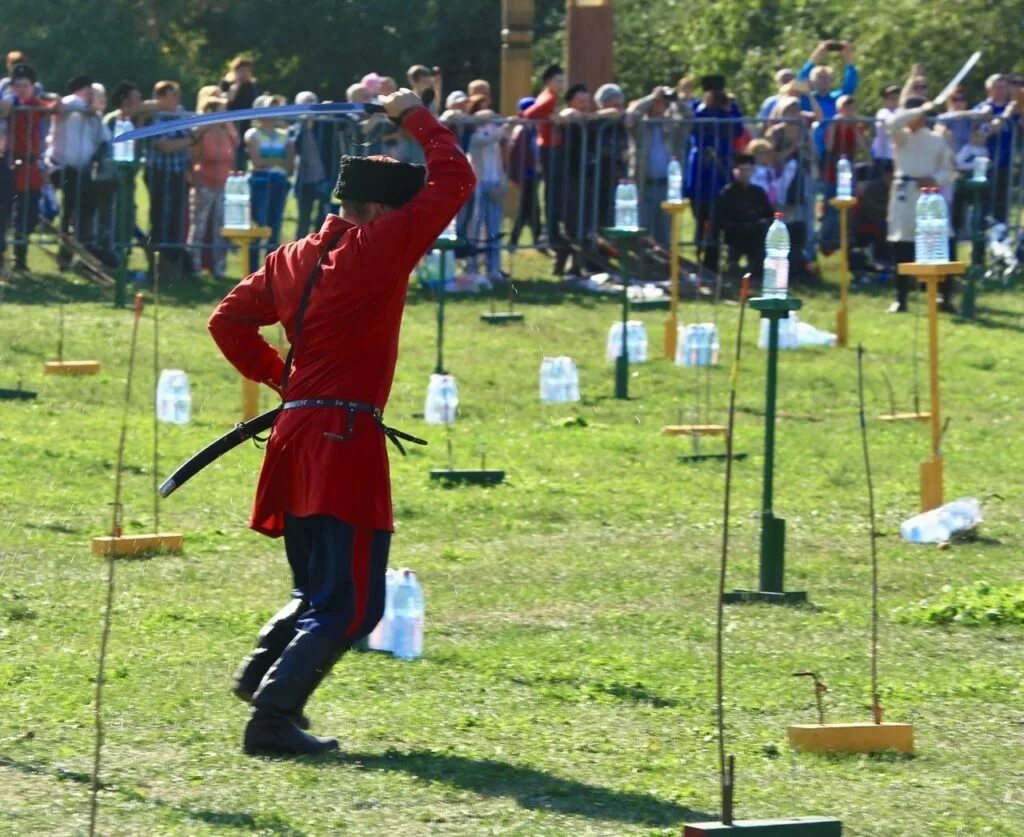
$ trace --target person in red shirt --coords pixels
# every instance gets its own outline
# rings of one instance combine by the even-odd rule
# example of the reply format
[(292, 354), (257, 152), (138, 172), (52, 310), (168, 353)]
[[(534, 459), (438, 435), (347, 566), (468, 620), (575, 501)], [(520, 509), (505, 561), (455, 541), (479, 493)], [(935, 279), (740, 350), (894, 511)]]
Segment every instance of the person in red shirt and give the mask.
[[(208, 322), (211, 334), (226, 358), (245, 376), (273, 387), (285, 399), (266, 451), (249, 525), (272, 538), (283, 535), (294, 582), (293, 600), (264, 627), (257, 645), (236, 676), (234, 693), (254, 706), (242, 743), (246, 753), (306, 754), (337, 748), (337, 742), (303, 732), (305, 701), (341, 655), (375, 626), (383, 612), (386, 568), (393, 522), (384, 427), (381, 416), (391, 388), (398, 352), (399, 332), (410, 272), (474, 191), (475, 177), (453, 134), (440, 124), (411, 91), (401, 90), (382, 99), (385, 110), (424, 150), (427, 166), (414, 166), (383, 157), (343, 157), (335, 194), (342, 207), (341, 215), (329, 215), (320, 231), (270, 253), (263, 267), (237, 285), (219, 305)], [(260, 326), (281, 322), (295, 354), (288, 370), (277, 351), (259, 335)]]
[(35, 71), (29, 64), (19, 63), (11, 71), (11, 96), (0, 102), (0, 116), (8, 116), (8, 142), (7, 157), (11, 161), (12, 215), (14, 234), (15, 270), (26, 271), (28, 238), (38, 223), (40, 193), (44, 185), (44, 177), (40, 164), (44, 149), (47, 112), (44, 102), (37, 97)]
[(522, 118), (540, 121), (537, 140), (541, 174), (544, 184), (544, 221), (546, 229), (548, 246), (556, 249), (562, 245), (562, 237), (560, 231), (563, 171), (561, 157), (562, 136), (560, 130), (552, 123), (561, 105), (562, 97), (566, 87), (565, 71), (557, 64), (552, 64), (542, 74), (544, 88), (537, 96), (534, 103), (523, 111)]

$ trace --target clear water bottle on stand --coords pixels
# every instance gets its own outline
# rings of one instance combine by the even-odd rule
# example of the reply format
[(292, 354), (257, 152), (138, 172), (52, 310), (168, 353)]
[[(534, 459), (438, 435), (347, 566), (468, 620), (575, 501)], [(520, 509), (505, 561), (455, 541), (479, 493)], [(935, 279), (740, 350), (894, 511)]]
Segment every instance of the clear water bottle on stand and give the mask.
[(393, 643), (393, 653), (399, 660), (416, 660), (422, 656), (425, 612), (425, 600), (423, 591), (414, 572), (405, 568), (400, 574), (400, 578), (395, 589)]
[(764, 274), (762, 288), (762, 296), (768, 298), (786, 298), (788, 294), (788, 286), (790, 239), (783, 213), (777, 211), (766, 235), (765, 245)]
[(915, 208), (915, 263), (931, 263), (930, 236), (930, 208), (929, 203), (930, 197), (927, 187), (920, 189)]
[(950, 261), (949, 240), (949, 226), (948, 209), (945, 197), (939, 188), (933, 186), (933, 209), (932, 213), (933, 229), (933, 262), (938, 263), (944, 263)]
[[(128, 141), (126, 142), (117, 142), (113, 143), (113, 150), (112, 157), (115, 162), (134, 162), (135, 156), (134, 141)], [(114, 126), (114, 136), (115, 138), (134, 129), (134, 125), (131, 120), (117, 119)]]
[(853, 196), (853, 172), (851, 164), (848, 158), (845, 155), (840, 157), (837, 164), (837, 198), (850, 200)]
[(161, 372), (158, 380), (156, 396), (156, 403), (157, 419), (162, 422), (176, 424), (188, 424), (191, 416), (191, 396), (187, 376), (184, 371), (175, 369), (166, 369)]
[(673, 203), (682, 203), (683, 174), (680, 162), (677, 157), (673, 157), (669, 163), (667, 174), (668, 183), (667, 200)]
[(621, 179), (615, 191), (615, 225), (616, 229), (631, 230), (638, 230), (638, 198), (635, 184), (627, 179)]
[(987, 173), (990, 162), (989, 158), (984, 155), (980, 155), (974, 158), (972, 166), (972, 182), (987, 183)]

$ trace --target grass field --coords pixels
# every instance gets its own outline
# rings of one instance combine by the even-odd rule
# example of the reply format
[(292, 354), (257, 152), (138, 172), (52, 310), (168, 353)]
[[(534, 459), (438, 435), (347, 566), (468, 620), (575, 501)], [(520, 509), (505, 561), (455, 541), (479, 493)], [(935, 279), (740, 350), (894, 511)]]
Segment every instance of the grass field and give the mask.
[[(690, 417), (701, 376), (659, 359), (632, 369), (630, 401), (615, 400), (603, 342), (618, 309), (611, 301), (569, 295), (523, 300), (526, 324), (495, 329), (478, 322), (484, 299), (451, 301), (447, 363), (459, 380), (462, 412), (452, 431), (456, 463), (472, 467), (485, 443), (489, 465), (510, 472), (502, 487), (446, 489), (428, 481), (428, 470), (445, 464), (445, 432), (417, 419), (434, 359), (434, 307), (412, 294), (388, 419), (432, 442), (392, 461), (397, 522), (391, 563), (417, 569), (428, 597), (426, 656), (414, 664), (366, 653), (347, 655), (310, 704), (315, 730), (340, 736), (340, 754), (294, 762), (254, 760), (239, 753), (245, 708), (229, 695), (230, 676), (266, 617), (284, 601), (288, 585), (281, 546), (244, 528), (261, 455), (249, 445), (234, 451), (161, 505), (161, 527), (186, 533), (186, 554), (119, 562), (106, 701), (108, 731), (99, 824), (103, 834), (675, 834), (686, 820), (718, 819), (713, 677), (714, 605), (724, 469), (722, 463), (678, 464), (691, 443), (658, 435), (661, 425)], [(857, 416), (855, 351), (831, 349), (784, 353), (781, 359), (775, 513), (787, 519), (787, 587), (809, 591), (810, 608), (742, 606), (727, 609), (727, 737), (738, 764), (737, 816), (835, 814), (854, 835), (1024, 834), (1024, 628), (1004, 625), (929, 627), (900, 618), (921, 600), (983, 580), (996, 587), (1020, 584), (1024, 454), (1017, 429), (1024, 418), (1020, 295), (983, 296), (978, 322), (941, 321), (947, 497), (992, 495), (981, 537), (945, 550), (902, 543), (897, 524), (918, 508), (918, 464), (929, 455), (927, 425), (869, 423), (881, 536), (882, 699), (887, 719), (914, 723), (916, 758), (795, 756), (786, 747), (786, 725), (814, 720), (812, 692), (792, 671), (813, 668), (832, 686), (825, 707), (830, 720), (868, 720), (869, 533)], [(42, 272), (7, 288), (0, 306), (0, 385), (39, 389), (37, 401), (0, 403), (0, 833), (82, 834), (87, 824), (93, 690), (104, 590), (104, 563), (89, 554), (89, 539), (108, 532), (132, 316), (91, 290)], [(239, 382), (206, 335), (205, 320), (227, 285), (165, 291), (160, 310), (160, 365), (189, 371), (195, 420), (185, 427), (160, 427), (160, 476), (238, 419)], [(750, 316), (740, 377), (736, 448), (751, 455), (735, 467), (730, 587), (756, 585), (762, 459), (764, 360)], [(869, 414), (889, 410), (884, 374), (891, 376), (902, 409), (910, 409), (915, 328), (923, 357), (925, 324), (914, 316), (886, 317), (881, 295), (854, 296), (850, 331), (866, 347)], [(152, 530), (153, 307), (144, 316), (129, 425), (124, 494), (126, 531)], [(541, 357), (569, 353), (579, 364), (584, 398), (579, 405), (542, 406), (536, 392)], [(68, 298), (65, 357), (101, 359), (104, 372), (93, 379), (43, 378), (40, 365), (55, 356), (58, 298)], [(805, 295), (805, 319), (831, 330), (836, 297), (823, 292)], [(725, 419), (728, 362), (711, 372), (713, 420)], [(733, 346), (738, 308), (727, 304), (718, 311), (725, 357)], [(654, 348), (661, 343), (663, 312), (642, 313)], [(524, 277), (538, 266), (524, 258), (515, 272)]]

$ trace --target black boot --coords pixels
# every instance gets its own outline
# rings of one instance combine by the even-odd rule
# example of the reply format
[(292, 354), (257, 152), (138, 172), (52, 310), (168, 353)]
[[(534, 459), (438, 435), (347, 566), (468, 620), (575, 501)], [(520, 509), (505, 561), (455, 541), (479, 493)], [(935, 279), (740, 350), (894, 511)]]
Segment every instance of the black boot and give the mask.
[(904, 313), (908, 311), (908, 300), (911, 283), (911, 277), (906, 275), (898, 274), (896, 278), (897, 301), (888, 309), (890, 313)]
[(953, 314), (957, 314), (958, 312), (953, 301), (954, 289), (954, 278), (950, 276), (943, 279), (940, 289), (942, 300), (939, 307), (942, 312)]
[[(309, 606), (305, 600), (293, 599), (267, 622), (259, 633), (256, 647), (243, 661), (234, 678), (233, 694), (245, 703), (251, 703), (254, 695), (267, 672), (283, 652), (295, 635), (296, 625), (301, 615)], [(299, 713), (291, 720), (303, 730), (310, 728), (310, 721), (302, 712), (300, 707)]]
[(301, 709), (309, 697), (347, 648), (309, 632), (299, 631), (277, 661), (271, 667), (252, 700), (253, 712), (245, 730), (243, 744), (244, 751), (249, 754), (310, 755), (337, 749), (338, 741), (312, 735), (299, 728), (292, 719)]

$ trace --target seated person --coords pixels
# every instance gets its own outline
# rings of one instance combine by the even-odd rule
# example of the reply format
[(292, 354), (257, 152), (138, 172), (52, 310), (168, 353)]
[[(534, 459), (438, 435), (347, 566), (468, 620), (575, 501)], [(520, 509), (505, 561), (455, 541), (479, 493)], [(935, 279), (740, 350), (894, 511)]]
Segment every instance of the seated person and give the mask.
[(748, 269), (756, 279), (762, 278), (765, 234), (774, 217), (774, 209), (764, 189), (751, 183), (754, 167), (754, 156), (749, 154), (737, 154), (734, 159), (733, 180), (721, 190), (715, 201), (713, 211), (713, 235), (716, 241), (719, 233), (724, 237), (727, 253), (727, 271), (737, 270), (740, 257), (745, 257)]

